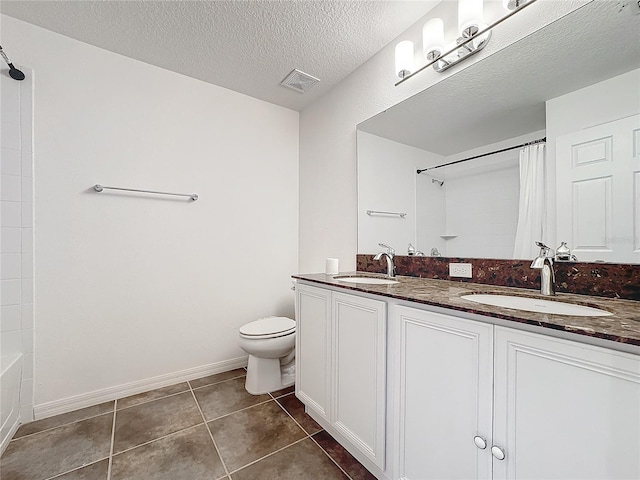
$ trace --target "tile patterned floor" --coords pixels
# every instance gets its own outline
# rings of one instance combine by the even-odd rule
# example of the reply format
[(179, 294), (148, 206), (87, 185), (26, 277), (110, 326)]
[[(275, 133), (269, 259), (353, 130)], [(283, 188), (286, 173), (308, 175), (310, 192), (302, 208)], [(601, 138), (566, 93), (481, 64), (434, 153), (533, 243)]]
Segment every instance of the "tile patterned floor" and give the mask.
[(245, 370), (239, 369), (174, 385), (37, 421), (21, 426), (0, 459), (0, 479), (5, 480), (157, 480), (306, 480), (376, 480), (373, 476), (312, 419), (304, 411), (304, 407), (289, 388), (266, 395), (252, 396), (244, 390)]

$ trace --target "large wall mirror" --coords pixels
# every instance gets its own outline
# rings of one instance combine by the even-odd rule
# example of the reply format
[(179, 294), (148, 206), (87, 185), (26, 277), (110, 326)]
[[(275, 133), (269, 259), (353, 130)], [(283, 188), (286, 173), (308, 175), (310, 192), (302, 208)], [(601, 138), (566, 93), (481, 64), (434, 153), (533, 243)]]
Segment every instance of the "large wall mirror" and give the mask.
[[(394, 246), (398, 254), (406, 254), (409, 244), (426, 255), (474, 258), (530, 258), (538, 252), (531, 238), (537, 238), (555, 248), (565, 241), (579, 261), (601, 261), (621, 263), (640, 263), (640, 15), (637, 8), (620, 8), (619, 2), (594, 0), (533, 34), (485, 58), (357, 126), (358, 171), (358, 252), (368, 254), (380, 251), (379, 242)], [(446, 166), (440, 166), (472, 157), (478, 158)], [(420, 75), (438, 75), (429, 69)], [(530, 142), (536, 145), (510, 149)], [(543, 1), (531, 8), (545, 8)]]

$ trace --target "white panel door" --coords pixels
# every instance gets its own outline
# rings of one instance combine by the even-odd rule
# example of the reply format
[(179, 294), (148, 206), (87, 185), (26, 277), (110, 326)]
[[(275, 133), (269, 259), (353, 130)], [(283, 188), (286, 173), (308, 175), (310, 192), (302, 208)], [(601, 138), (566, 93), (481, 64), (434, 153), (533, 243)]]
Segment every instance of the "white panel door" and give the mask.
[(640, 479), (640, 357), (569, 341), (495, 326), (494, 417), (494, 444), (500, 447), (505, 454), (505, 460), (494, 459), (494, 479), (578, 480), (583, 479)]
[(597, 260), (639, 263), (640, 257), (640, 114), (589, 128), (558, 137), (556, 151), (558, 242), (565, 241), (579, 260), (593, 261)]
[[(397, 477), (405, 480), (456, 479), (463, 480), (491, 478), (492, 457), (490, 451), (492, 428), (492, 325), (485, 324), (406, 307), (397, 307), (394, 319), (400, 329), (400, 395), (398, 416), (400, 437)], [(473, 440), (477, 435), (487, 443), (486, 449), (479, 449)]]
[(331, 424), (338, 431), (354, 446), (383, 471), (385, 467), (386, 365), (386, 302), (333, 292), (333, 387)]
[(330, 367), (331, 327), (330, 317), (331, 313), (331, 291), (297, 283), (296, 288), (296, 375), (295, 392), (297, 397), (310, 409), (325, 420), (329, 421), (330, 398)]

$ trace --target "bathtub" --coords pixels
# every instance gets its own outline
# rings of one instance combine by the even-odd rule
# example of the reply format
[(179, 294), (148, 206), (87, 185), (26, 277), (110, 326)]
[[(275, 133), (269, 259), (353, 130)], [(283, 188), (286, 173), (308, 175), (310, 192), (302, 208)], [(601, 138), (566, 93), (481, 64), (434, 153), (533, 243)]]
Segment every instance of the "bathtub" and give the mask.
[(22, 363), (23, 361), (21, 353), (9, 356), (1, 356), (0, 361), (1, 370), (0, 377), (0, 419), (1, 423), (0, 432), (0, 454), (4, 451), (19, 425), (20, 397), (20, 388), (22, 373)]

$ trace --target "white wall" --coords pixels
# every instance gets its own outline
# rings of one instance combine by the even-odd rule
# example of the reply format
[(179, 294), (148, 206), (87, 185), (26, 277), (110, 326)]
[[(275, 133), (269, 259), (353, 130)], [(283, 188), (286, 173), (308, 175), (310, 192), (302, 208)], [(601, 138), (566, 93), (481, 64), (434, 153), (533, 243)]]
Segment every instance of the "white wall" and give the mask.
[(18, 423), (33, 420), (33, 410), (34, 359), (33, 352), (33, 214), (32, 101), (32, 71), (16, 64), (27, 75), (23, 81), (17, 81), (8, 76), (8, 68), (3, 66), (0, 75), (0, 201), (1, 205), (0, 262), (0, 373), (1, 390), (0, 411), (1, 415), (0, 446), (5, 447), (13, 434)]
[(491, 168), (477, 170), (471, 169), (468, 174), (454, 177), (448, 175), (444, 186), (446, 193), (446, 233), (458, 236), (446, 241), (446, 248), (440, 252), (449, 257), (493, 258), (512, 258), (518, 215), (519, 177), (518, 150), (514, 150), (504, 162)]
[[(393, 86), (397, 80), (393, 73), (395, 41), (388, 45), (328, 93), (302, 111), (300, 121), (300, 270), (306, 272), (323, 271), (325, 257), (339, 257), (342, 270), (354, 269), (357, 246), (356, 137), (356, 125), (381, 111), (438, 82), (518, 40), (585, 3), (584, 1), (547, 1), (543, 0), (498, 26), (489, 45), (467, 62), (442, 74), (427, 70), (397, 87)], [(420, 51), (422, 26), (428, 18), (439, 16), (451, 18), (451, 14), (442, 12), (456, 7), (453, 2), (442, 2), (398, 39), (412, 39)]]
[[(515, 236), (518, 219), (520, 183), (519, 170), (519, 160), (520, 148), (500, 153), (439, 169), (445, 179), (446, 203), (446, 229), (448, 234), (456, 234), (456, 237), (446, 241), (446, 248), (442, 251), (446, 256), (457, 257), (490, 258), (513, 258)], [(458, 160), (500, 150), (543, 138), (546, 132), (542, 130), (522, 135), (446, 157), (443, 163), (448, 163)]]
[[(376, 253), (380, 251), (379, 242), (391, 246), (399, 253), (405, 253), (409, 243), (416, 245), (416, 165), (424, 155), (425, 151), (358, 130), (357, 136), (358, 158), (358, 253)], [(406, 213), (405, 217), (386, 215), (368, 215), (366, 210), (401, 213)]]
[[(556, 206), (556, 141), (559, 136), (640, 113), (640, 68), (556, 98), (546, 101), (547, 140), (547, 169), (550, 180), (547, 192), (548, 203)], [(552, 245), (558, 245), (563, 239), (556, 238), (556, 211), (553, 209), (548, 212), (548, 222), (547, 229), (550, 233), (549, 237), (554, 240)]]
[[(446, 231), (446, 188), (444, 184), (434, 183), (434, 180), (441, 183), (446, 179), (437, 170), (416, 174), (416, 228), (417, 232), (416, 251), (429, 255), (435, 247), (441, 255), (446, 255), (446, 240), (441, 237)], [(444, 163), (443, 157), (431, 152), (422, 151), (422, 161), (416, 164), (414, 170), (422, 169)]]
[[(236, 340), (241, 324), (267, 315), (294, 315), (290, 276), (297, 271), (298, 225), (298, 113), (215, 86), (129, 59), (2, 15), (2, 46), (11, 46), (11, 56), (35, 70), (35, 225), (36, 415), (44, 416), (99, 401), (127, 390), (144, 390), (154, 382), (172, 383), (172, 376), (203, 374), (234, 365), (233, 360), (245, 357)], [(92, 191), (95, 184), (200, 194), (198, 201)]]

